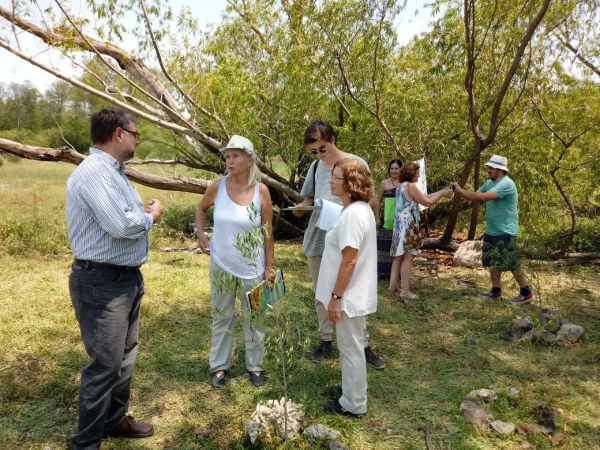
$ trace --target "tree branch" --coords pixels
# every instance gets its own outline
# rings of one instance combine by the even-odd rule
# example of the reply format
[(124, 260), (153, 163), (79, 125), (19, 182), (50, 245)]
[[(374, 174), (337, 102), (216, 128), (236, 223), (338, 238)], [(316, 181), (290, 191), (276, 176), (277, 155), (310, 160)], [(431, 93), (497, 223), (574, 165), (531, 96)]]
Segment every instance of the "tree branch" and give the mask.
[(491, 112), (489, 135), (485, 140), (489, 143), (493, 142), (497, 134), (499, 125), (498, 121), (500, 110), (502, 104), (522, 59), (526, 49), (530, 42), (535, 31), (544, 17), (549, 7), (551, 0), (544, 0), (536, 16), (528, 27), (520, 42), (519, 46), (499, 92)]
[[(47, 148), (24, 145), (16, 142), (0, 138), (0, 150), (14, 156), (26, 159), (41, 161), (66, 162), (73, 164), (78, 165), (87, 157), (79, 153), (68, 147), (54, 148)], [(140, 171), (133, 168), (127, 167), (125, 172), (129, 179), (145, 186), (162, 190), (168, 190), (203, 194), (211, 181), (190, 178), (180, 175), (174, 178), (157, 176)]]
[(593, 64), (581, 54), (580, 50), (576, 48), (569, 42), (565, 40), (559, 35), (555, 32), (554, 34), (562, 45), (570, 51), (571, 51), (576, 58), (586, 66), (592, 70), (596, 75), (600, 76), (600, 69)]

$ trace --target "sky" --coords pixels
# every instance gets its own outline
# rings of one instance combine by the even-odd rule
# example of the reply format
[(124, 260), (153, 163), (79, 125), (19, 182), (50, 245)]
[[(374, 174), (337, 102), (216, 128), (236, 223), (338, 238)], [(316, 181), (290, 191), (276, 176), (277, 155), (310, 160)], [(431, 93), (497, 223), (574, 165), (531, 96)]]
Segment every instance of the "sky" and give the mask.
[[(57, 80), (54, 76), (36, 67), (5, 50), (0, 47), (0, 60), (3, 68), (0, 72), (0, 82), (7, 84), (12, 82), (21, 83), (27, 80), (31, 81), (36, 87), (42, 91), (51, 83)], [(427, 11), (423, 6), (423, 0), (409, 0), (397, 23), (401, 43), (406, 43), (416, 34), (425, 31), (431, 18)], [(167, 0), (174, 12), (180, 11), (182, 7), (187, 6), (203, 27), (220, 22), (227, 4), (226, 0)], [(74, 75), (75, 73), (69, 61), (60, 59), (58, 52), (51, 54), (42, 55), (39, 59), (43, 63), (59, 69), (66, 75)], [(36, 55), (42, 50), (43, 46), (39, 45), (37, 39), (26, 36), (26, 33), (22, 33), (19, 38), (25, 54)], [(12, 0), (0, 0), (0, 6), (10, 9)], [(71, 5), (77, 4), (77, 0), (71, 2)], [(127, 50), (126, 45), (122, 46)], [(80, 4), (85, 3), (80, 0)]]

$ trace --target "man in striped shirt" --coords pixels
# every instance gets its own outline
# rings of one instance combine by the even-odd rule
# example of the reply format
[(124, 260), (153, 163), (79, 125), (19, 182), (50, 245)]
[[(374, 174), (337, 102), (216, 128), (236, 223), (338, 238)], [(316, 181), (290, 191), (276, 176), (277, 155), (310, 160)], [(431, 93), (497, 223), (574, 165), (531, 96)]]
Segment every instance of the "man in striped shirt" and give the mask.
[(140, 138), (135, 120), (128, 112), (114, 108), (106, 108), (92, 115), (90, 131), (93, 143), (89, 157), (84, 160), (68, 179), (66, 213), (68, 233), (74, 259), (69, 280), (70, 295), (85, 348), (92, 361), (82, 370), (79, 403), (79, 420), (77, 433), (72, 436), (73, 449), (99, 449), (102, 437), (129, 438), (140, 438), (152, 436), (154, 430), (151, 424), (136, 422), (126, 414), (129, 406), (131, 380), (137, 351), (141, 299), (144, 293), (144, 282), (139, 267), (146, 262), (149, 248), (148, 232), (164, 212), (160, 202), (153, 198), (145, 207), (135, 189), (126, 179), (124, 163), (132, 158)]

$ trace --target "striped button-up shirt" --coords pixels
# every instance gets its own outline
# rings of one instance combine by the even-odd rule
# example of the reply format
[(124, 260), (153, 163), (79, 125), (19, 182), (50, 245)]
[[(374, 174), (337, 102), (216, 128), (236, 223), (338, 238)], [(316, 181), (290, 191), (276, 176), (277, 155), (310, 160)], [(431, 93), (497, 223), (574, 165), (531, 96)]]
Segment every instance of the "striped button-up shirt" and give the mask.
[(66, 218), (69, 238), (74, 258), (124, 266), (137, 266), (143, 264), (147, 259), (149, 247), (148, 234), (153, 224), (153, 216), (145, 212), (141, 198), (124, 174), (125, 167), (107, 153), (92, 147), (88, 156), (68, 179), (67, 184)]

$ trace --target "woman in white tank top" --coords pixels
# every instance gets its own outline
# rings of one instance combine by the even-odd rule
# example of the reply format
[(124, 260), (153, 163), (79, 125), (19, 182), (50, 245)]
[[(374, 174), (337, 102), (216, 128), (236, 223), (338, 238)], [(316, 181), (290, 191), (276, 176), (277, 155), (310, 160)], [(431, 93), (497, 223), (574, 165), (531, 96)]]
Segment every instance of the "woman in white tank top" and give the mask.
[[(255, 155), (252, 142), (241, 136), (234, 135), (222, 151), (225, 155), (228, 175), (224, 178), (213, 181), (206, 191), (197, 209), (196, 217), (199, 249), (210, 257), (211, 300), (212, 316), (212, 341), (210, 354), (211, 384), (216, 389), (223, 387), (226, 381), (225, 376), (230, 367), (235, 316), (235, 293), (239, 288), (246, 354), (246, 367), (253, 385), (260, 388), (266, 380), (262, 366), (264, 353), (265, 333), (263, 326), (250, 318), (259, 312), (251, 312), (244, 293), (264, 281), (266, 272), (270, 277), (274, 272), (274, 245), (271, 228), (273, 213), (270, 195), (266, 186), (259, 182), (260, 174), (255, 162)], [(209, 246), (204, 231), (207, 210), (215, 205), (213, 234)], [(257, 230), (264, 230), (251, 240), (254, 244), (250, 250), (241, 251), (238, 242)], [(269, 233), (264, 233), (265, 225)]]

